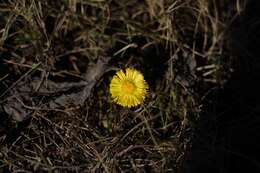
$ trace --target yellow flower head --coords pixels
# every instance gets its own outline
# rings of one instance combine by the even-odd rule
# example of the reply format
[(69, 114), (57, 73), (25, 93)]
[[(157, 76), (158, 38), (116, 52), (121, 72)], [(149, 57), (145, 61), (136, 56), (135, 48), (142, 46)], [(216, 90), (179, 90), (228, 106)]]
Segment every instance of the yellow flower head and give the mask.
[(113, 101), (120, 105), (124, 107), (129, 107), (136, 106), (140, 104), (144, 101), (146, 94), (147, 94), (148, 86), (142, 74), (138, 71), (132, 68), (127, 68), (125, 71), (121, 70), (116, 73), (113, 77), (110, 84), (110, 92), (112, 96)]

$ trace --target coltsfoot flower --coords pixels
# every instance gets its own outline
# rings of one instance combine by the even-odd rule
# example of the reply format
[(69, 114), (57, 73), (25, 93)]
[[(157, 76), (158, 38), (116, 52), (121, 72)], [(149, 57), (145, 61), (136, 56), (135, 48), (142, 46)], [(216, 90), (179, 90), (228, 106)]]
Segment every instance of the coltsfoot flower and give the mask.
[(118, 104), (124, 107), (133, 107), (138, 105), (142, 103), (144, 100), (146, 96), (148, 88), (148, 85), (144, 79), (142, 73), (132, 68), (129, 68), (125, 69), (125, 73), (123, 70), (118, 71), (113, 77), (110, 84), (110, 92), (112, 96), (113, 101)]

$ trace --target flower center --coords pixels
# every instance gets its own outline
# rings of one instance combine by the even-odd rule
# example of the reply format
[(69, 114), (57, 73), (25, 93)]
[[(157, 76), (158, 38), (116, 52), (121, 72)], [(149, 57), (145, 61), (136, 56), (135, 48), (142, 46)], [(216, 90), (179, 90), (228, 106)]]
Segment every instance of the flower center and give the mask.
[(132, 94), (134, 91), (136, 87), (135, 84), (129, 81), (125, 81), (125, 83), (124, 81), (121, 87), (122, 91), (127, 94)]

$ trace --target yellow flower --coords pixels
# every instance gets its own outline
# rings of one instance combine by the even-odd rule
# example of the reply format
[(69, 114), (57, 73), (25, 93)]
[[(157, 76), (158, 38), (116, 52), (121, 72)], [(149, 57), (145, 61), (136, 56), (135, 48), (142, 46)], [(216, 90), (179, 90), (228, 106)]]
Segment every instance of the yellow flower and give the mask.
[(110, 84), (110, 92), (112, 96), (113, 101), (120, 105), (124, 107), (129, 107), (136, 106), (140, 104), (144, 101), (146, 94), (147, 94), (148, 86), (142, 74), (138, 71), (132, 68), (127, 68), (125, 71), (121, 70), (116, 73), (113, 77)]

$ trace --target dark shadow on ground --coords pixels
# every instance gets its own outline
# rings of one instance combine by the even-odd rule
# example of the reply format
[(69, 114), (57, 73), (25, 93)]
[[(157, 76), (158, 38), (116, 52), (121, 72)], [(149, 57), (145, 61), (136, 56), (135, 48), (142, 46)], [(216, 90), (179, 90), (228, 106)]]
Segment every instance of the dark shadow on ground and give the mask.
[(260, 141), (260, 81), (260, 14), (260, 6), (257, 0), (253, 0), (248, 3), (245, 11), (235, 19), (230, 28), (230, 36), (228, 41), (230, 45), (230, 51), (233, 58), (234, 56), (234, 67), (235, 71), (232, 78), (227, 82), (223, 88), (215, 88), (207, 95), (203, 102), (202, 112), (200, 116), (200, 122), (194, 133), (190, 155), (184, 166), (185, 172), (189, 172), (199, 173), (203, 172), (214, 173), (260, 172), (260, 159), (259, 154), (260, 149), (258, 141)]

